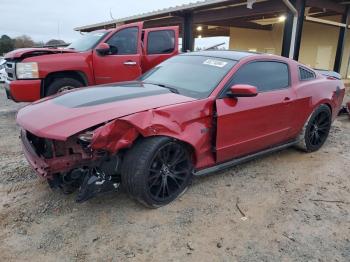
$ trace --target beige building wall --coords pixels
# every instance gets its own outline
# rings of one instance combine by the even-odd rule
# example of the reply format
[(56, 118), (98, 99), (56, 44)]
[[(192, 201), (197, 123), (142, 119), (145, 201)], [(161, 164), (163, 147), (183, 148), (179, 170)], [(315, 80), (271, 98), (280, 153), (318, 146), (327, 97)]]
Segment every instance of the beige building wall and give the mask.
[[(305, 21), (304, 25), (302, 38), (299, 59), (300, 62), (313, 68), (333, 70), (335, 59), (339, 34), (339, 27)], [(282, 47), (284, 22), (273, 25), (273, 30), (259, 30), (230, 27), (230, 49), (254, 51), (266, 53), (270, 53), (280, 55)], [(341, 70), (341, 74), (343, 78), (350, 78), (349, 60), (350, 54), (350, 28), (347, 34), (346, 43), (344, 49)], [(328, 17), (327, 20), (336, 20), (337, 17)]]
[(346, 36), (346, 40), (344, 49), (343, 54), (342, 64), (341, 69), (341, 73), (344, 78), (349, 78), (350, 80), (350, 68), (349, 64), (350, 52), (350, 29), (348, 29)]
[(305, 64), (314, 68), (321, 69), (333, 70), (335, 59), (336, 53), (339, 34), (339, 29), (338, 27), (315, 23), (305, 21), (303, 31), (300, 52), (299, 61)]
[(274, 24), (272, 31), (266, 30), (262, 30), (248, 29), (232, 27), (230, 29), (230, 43), (229, 45), (230, 49), (241, 50), (246, 50), (260, 52), (276, 54), (280, 55), (282, 47), (283, 33), (284, 23)]

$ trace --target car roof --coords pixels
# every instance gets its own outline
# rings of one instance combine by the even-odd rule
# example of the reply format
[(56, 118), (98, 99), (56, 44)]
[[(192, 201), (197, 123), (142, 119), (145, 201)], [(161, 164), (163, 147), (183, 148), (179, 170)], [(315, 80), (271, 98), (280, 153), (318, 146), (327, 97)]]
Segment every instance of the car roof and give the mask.
[(246, 57), (251, 56), (257, 55), (261, 55), (261, 53), (251, 52), (244, 51), (224, 50), (217, 50), (213, 51), (200, 51), (185, 53), (184, 53), (180, 55), (187, 56), (206, 56), (220, 58), (233, 60), (238, 61)]

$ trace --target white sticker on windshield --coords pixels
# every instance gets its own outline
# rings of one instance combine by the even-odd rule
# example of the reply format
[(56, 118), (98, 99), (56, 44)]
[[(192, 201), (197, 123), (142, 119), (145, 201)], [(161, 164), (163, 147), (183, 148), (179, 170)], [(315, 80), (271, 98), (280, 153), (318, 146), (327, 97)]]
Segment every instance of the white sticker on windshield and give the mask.
[(212, 59), (208, 59), (204, 61), (203, 64), (213, 66), (222, 68), (226, 66), (227, 64), (227, 62), (225, 62), (218, 60)]

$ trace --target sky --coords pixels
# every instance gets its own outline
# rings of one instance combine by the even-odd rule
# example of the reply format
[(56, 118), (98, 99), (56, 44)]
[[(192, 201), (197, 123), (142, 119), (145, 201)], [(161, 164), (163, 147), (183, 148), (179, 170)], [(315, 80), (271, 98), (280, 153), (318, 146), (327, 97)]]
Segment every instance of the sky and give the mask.
[[(67, 42), (71, 42), (80, 37), (80, 33), (74, 31), (73, 29), (80, 26), (111, 20), (110, 12), (115, 19), (116, 19), (174, 6), (194, 2), (198, 0), (116, 0), (0, 0), (0, 35), (6, 34), (12, 37), (19, 36), (25, 34), (31, 37), (35, 41), (42, 41), (46, 42), (51, 39), (61, 39)], [(208, 41), (201, 39), (196, 42), (200, 45), (205, 45), (209, 42), (210, 43), (222, 42), (222, 39)]]

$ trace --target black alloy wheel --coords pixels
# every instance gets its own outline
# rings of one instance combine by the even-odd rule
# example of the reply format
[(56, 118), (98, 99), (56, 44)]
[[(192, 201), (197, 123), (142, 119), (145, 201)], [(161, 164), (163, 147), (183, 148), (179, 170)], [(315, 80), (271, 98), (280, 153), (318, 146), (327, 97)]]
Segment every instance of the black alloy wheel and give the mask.
[(303, 129), (303, 130), (300, 136), (300, 141), (298, 145), (299, 148), (306, 152), (313, 152), (319, 150), (323, 145), (327, 139), (329, 134), (332, 122), (332, 114), (330, 108), (326, 105), (322, 105), (317, 108), (309, 118)]
[(148, 189), (150, 194), (154, 200), (158, 202), (162, 202), (166, 201), (179, 193), (182, 189), (191, 169), (191, 164), (184, 148), (178, 144), (174, 143), (168, 143), (159, 149), (155, 155), (152, 161), (149, 169), (148, 184)]
[(326, 112), (320, 112), (313, 120), (311, 123), (310, 130), (308, 133), (310, 144), (315, 147), (316, 147), (324, 143), (328, 136), (329, 131), (331, 126), (331, 120), (329, 114)]
[(123, 161), (122, 170), (122, 184), (129, 195), (148, 207), (157, 208), (165, 205), (171, 202), (184, 193), (189, 185), (192, 178), (193, 165), (190, 151), (187, 146), (180, 142), (168, 137), (161, 136), (139, 140), (126, 154)]

